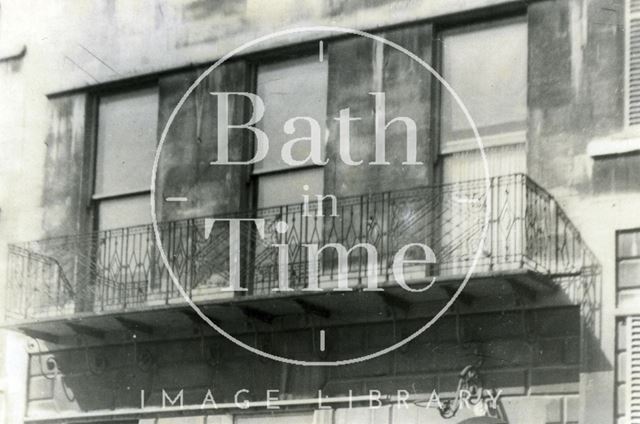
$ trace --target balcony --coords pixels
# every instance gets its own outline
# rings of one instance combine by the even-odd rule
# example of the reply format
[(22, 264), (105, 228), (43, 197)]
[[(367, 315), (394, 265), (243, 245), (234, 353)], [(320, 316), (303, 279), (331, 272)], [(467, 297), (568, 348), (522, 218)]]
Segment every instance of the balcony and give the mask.
[[(229, 230), (226, 224), (207, 225), (207, 219), (201, 218), (159, 223), (163, 248), (175, 274), (193, 301), (215, 312), (216, 307), (237, 305), (239, 313), (266, 321), (288, 313), (300, 313), (300, 307), (329, 316), (337, 306), (358, 309), (344, 292), (335, 292), (338, 267), (336, 250), (327, 248), (320, 258), (317, 275), (320, 287), (338, 295), (330, 296), (304, 290), (308, 281), (307, 244), (340, 243), (348, 249), (359, 243), (370, 243), (377, 252), (377, 282), (391, 297), (361, 290), (371, 269), (364, 249), (355, 249), (349, 254), (347, 280), (354, 293), (364, 297), (356, 304), (371, 309), (371, 299), (410, 307), (412, 303), (450, 296), (464, 279), (478, 249), (486, 216), (486, 180), (474, 181), (341, 198), (334, 204), (328, 199), (322, 205), (324, 216), (318, 216), (317, 205), (310, 205), (305, 213), (302, 203), (238, 213), (234, 217), (265, 219), (264, 238), (252, 223), (242, 223), (240, 236), (241, 262), (240, 282), (244, 292), (223, 291), (229, 284)], [(6, 326), (42, 335), (54, 330), (46, 322), (77, 320), (90, 323), (91, 317), (120, 316), (129, 312), (140, 319), (142, 313), (188, 312), (186, 302), (172, 282), (158, 252), (152, 226), (146, 225), (36, 241), (9, 247)], [(490, 181), (491, 204), (488, 228), (472, 278), (463, 292), (471, 297), (499, 291), (506, 284), (515, 284), (530, 293), (555, 290), (554, 277), (578, 275), (592, 260), (577, 231), (552, 197), (524, 174), (493, 177)], [(435, 264), (407, 264), (404, 269), (407, 284), (415, 288), (424, 287), (436, 276), (437, 287), (418, 294), (399, 291), (392, 270), (394, 255), (403, 246), (411, 243), (424, 243), (432, 248), (436, 256)], [(272, 244), (287, 244), (290, 292), (278, 292), (278, 251)], [(278, 222), (286, 222), (286, 231), (276, 231)], [(410, 249), (406, 259), (419, 258)], [(226, 319), (235, 316), (225, 308)]]

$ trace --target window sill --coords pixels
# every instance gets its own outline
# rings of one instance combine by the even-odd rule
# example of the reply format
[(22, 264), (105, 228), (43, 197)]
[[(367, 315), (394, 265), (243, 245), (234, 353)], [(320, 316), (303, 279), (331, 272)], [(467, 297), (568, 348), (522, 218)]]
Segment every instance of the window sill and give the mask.
[(306, 170), (319, 168), (323, 168), (325, 165), (318, 165), (314, 163), (308, 163), (304, 165), (288, 166), (276, 168), (275, 167), (264, 169), (254, 169), (251, 176), (261, 176), (279, 174), (290, 172)]
[(628, 129), (621, 132), (602, 139), (597, 139), (590, 142), (587, 147), (587, 154), (591, 157), (595, 159), (602, 157), (628, 154), (640, 152), (640, 130), (636, 129), (632, 130)]
[(122, 192), (104, 193), (97, 193), (92, 195), (91, 199), (97, 201), (102, 200), (106, 200), (125, 197), (148, 194), (150, 193), (150, 188), (143, 188), (145, 189), (134, 190)]

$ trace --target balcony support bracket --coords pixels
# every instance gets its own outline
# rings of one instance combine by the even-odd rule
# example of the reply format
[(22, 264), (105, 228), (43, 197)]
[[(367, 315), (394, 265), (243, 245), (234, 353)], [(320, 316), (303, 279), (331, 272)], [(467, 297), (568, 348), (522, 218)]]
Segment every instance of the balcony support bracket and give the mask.
[(507, 280), (511, 288), (515, 298), (516, 303), (520, 305), (524, 305), (528, 303), (534, 303), (537, 298), (537, 293), (532, 289), (526, 285), (512, 279)]
[(58, 344), (60, 339), (59, 336), (46, 332), (42, 331), (25, 328), (19, 328), (18, 330), (29, 337), (53, 343)]
[[(195, 326), (199, 327), (206, 326), (208, 327), (208, 324), (197, 314), (191, 310), (183, 310), (182, 312)], [(219, 321), (208, 314), (204, 315), (213, 323), (218, 326), (220, 326)]]
[(411, 302), (403, 299), (395, 295), (385, 292), (377, 292), (380, 297), (387, 306), (395, 310), (396, 309), (401, 311), (405, 313), (408, 313), (411, 307)]
[(262, 311), (252, 307), (243, 305), (239, 307), (243, 314), (249, 318), (257, 320), (267, 324), (271, 324), (276, 317), (270, 313)]
[(115, 317), (116, 321), (123, 327), (128, 330), (134, 333), (143, 333), (149, 335), (153, 335), (153, 328), (146, 324), (130, 319), (122, 317)]
[(322, 318), (329, 319), (332, 313), (327, 309), (321, 306), (316, 305), (304, 300), (300, 299), (295, 299), (294, 301), (305, 313), (317, 316)]
[(80, 324), (68, 322), (65, 324), (73, 331), (78, 334), (79, 334), (91, 337), (102, 340), (105, 338), (105, 332), (101, 330), (95, 328)]
[[(457, 300), (464, 305), (468, 307), (471, 306), (475, 299), (475, 297), (463, 291), (458, 295)], [(446, 293), (449, 298), (452, 298), (455, 294), (458, 288), (450, 286), (443, 286), (442, 288)]]

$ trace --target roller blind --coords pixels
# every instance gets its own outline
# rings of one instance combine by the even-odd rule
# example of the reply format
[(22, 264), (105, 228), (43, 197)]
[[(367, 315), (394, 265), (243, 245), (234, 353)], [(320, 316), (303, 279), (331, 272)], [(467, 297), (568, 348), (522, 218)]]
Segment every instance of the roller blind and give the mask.
[(630, 424), (640, 423), (640, 316), (632, 316), (628, 318), (627, 325), (628, 360), (627, 369), (627, 422)]
[(136, 191), (148, 189), (151, 179), (151, 173), (156, 147), (156, 140), (158, 108), (158, 96), (157, 87), (100, 97), (98, 122), (95, 195), (118, 195)]
[[(442, 70), (444, 78), (454, 89), (470, 113), (482, 137), (486, 136), (524, 130), (526, 126), (527, 110), (527, 49), (528, 37), (527, 22), (521, 17), (450, 29), (442, 33)], [(441, 118), (442, 148), (446, 149), (451, 144), (463, 139), (473, 138), (473, 133), (465, 115), (448, 91), (443, 90), (441, 104)], [(477, 148), (474, 142), (471, 148)]]

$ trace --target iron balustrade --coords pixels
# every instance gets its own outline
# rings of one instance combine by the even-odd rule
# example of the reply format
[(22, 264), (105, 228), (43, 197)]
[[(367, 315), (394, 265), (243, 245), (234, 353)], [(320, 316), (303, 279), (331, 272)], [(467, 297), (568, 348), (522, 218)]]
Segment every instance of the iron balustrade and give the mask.
[[(417, 277), (465, 275), (480, 248), (475, 272), (482, 273), (510, 270), (527, 270), (546, 275), (576, 273), (593, 261), (579, 234), (552, 196), (525, 175), (517, 174), (491, 178), (489, 182), (491, 204), (485, 240), (480, 247), (486, 215), (487, 192), (485, 180), (472, 181), (339, 198), (335, 204), (328, 198), (321, 204), (293, 204), (226, 215), (220, 218), (248, 218), (265, 219), (264, 239), (252, 223), (242, 222), (240, 234), (240, 284), (247, 291), (235, 293), (221, 290), (229, 285), (229, 229), (227, 224), (216, 223), (209, 234), (205, 234), (205, 217), (158, 223), (160, 238), (169, 263), (184, 289), (195, 302), (221, 297), (249, 295), (268, 296), (278, 287), (278, 250), (273, 244), (285, 245), (288, 252), (289, 285), (294, 291), (306, 288), (308, 278), (307, 244), (340, 243), (348, 249), (360, 243), (370, 243), (377, 251), (377, 271), (380, 282), (394, 282), (391, 264), (398, 249), (410, 243), (424, 243), (433, 249), (437, 262), (412, 267), (410, 275)], [(6, 293), (8, 321), (64, 316), (84, 312), (127, 310), (185, 302), (162, 262), (151, 224), (48, 239), (9, 246), (8, 275)], [(328, 247), (319, 259), (318, 274), (321, 286), (335, 287), (337, 275), (337, 251)], [(356, 249), (349, 255), (348, 280), (362, 283), (370, 270), (365, 249)], [(417, 250), (409, 249), (407, 259), (417, 259)], [(277, 228), (280, 222), (286, 223), (286, 231), (278, 233)]]

